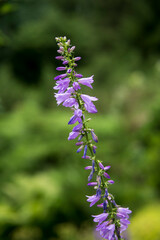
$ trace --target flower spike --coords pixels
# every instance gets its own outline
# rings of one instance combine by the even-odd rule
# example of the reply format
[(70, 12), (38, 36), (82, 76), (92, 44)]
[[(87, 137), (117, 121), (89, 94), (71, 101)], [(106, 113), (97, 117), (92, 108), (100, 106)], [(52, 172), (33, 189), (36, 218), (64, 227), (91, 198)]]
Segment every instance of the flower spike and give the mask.
[[(92, 161), (91, 165), (84, 168), (91, 171), (88, 177), (88, 181), (87, 185), (95, 189), (95, 194), (91, 196), (87, 196), (87, 202), (89, 202), (91, 207), (97, 203), (97, 207), (101, 208), (103, 212), (98, 215), (92, 215), (94, 223), (97, 223), (96, 229), (100, 234), (102, 238), (109, 240), (118, 240), (122, 239), (122, 232), (125, 231), (128, 226), (129, 222), (129, 214), (132, 214), (130, 209), (121, 207), (117, 205), (112, 194), (109, 193), (108, 188), (115, 182), (112, 180), (110, 180), (110, 176), (106, 171), (110, 169), (110, 166), (104, 166), (101, 161), (96, 159), (96, 148), (95, 143), (98, 143), (98, 138), (93, 129), (88, 126), (88, 120), (85, 120), (85, 112), (93, 113), (97, 113), (97, 109), (93, 102), (99, 100), (95, 97), (84, 94), (80, 92), (82, 85), (93, 88), (92, 84), (94, 83), (94, 76), (87, 77), (83, 77), (83, 75), (76, 72), (75, 68), (77, 65), (76, 61), (80, 61), (81, 57), (74, 57), (73, 53), (76, 47), (71, 45), (71, 41), (65, 37), (56, 37), (57, 44), (59, 48), (57, 51), (60, 55), (55, 57), (57, 60), (61, 60), (64, 66), (57, 67), (56, 70), (59, 71), (65, 71), (65, 73), (58, 75), (53, 79), (56, 80), (56, 86), (54, 86), (54, 90), (58, 90), (58, 93), (55, 93), (55, 97), (58, 105), (62, 104), (63, 106), (71, 108), (73, 110), (73, 114), (68, 123), (70, 125), (77, 123), (69, 134), (68, 140), (72, 140), (78, 138), (75, 146), (79, 146), (77, 152), (78, 154), (84, 147), (84, 152), (82, 158), (86, 161)], [(95, 176), (96, 181), (91, 181), (94, 176)]]

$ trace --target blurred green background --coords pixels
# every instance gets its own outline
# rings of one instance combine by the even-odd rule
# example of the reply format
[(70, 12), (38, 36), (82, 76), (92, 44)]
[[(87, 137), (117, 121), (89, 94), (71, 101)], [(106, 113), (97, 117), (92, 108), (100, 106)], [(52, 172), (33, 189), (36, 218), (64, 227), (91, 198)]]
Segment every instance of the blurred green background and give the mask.
[(72, 112), (63, 107), (57, 107), (54, 97), (53, 87), (55, 83), (54, 78), (57, 74), (55, 70), (59, 63), (55, 59), (57, 47), (54, 38), (58, 36), (67, 36), (76, 47), (76, 56), (81, 56), (77, 71), (87, 77), (94, 74), (94, 90), (90, 91), (86, 86), (85, 92), (100, 98), (96, 105), (99, 112), (92, 116), (92, 126), (99, 138), (97, 154), (107, 165), (111, 163), (112, 169), (108, 172), (116, 182), (109, 190), (114, 194), (117, 202), (125, 207), (130, 207), (133, 212), (130, 225), (125, 239), (136, 240), (160, 240), (160, 234), (160, 179), (159, 175), (160, 165), (159, 159), (160, 151), (160, 22), (159, 14), (160, 10), (160, 1), (154, 0), (125, 1), (115, 0), (67, 0), (49, 0), (29, 1), (0, 1), (0, 183), (0, 240), (93, 240), (98, 238), (93, 230), (94, 226), (90, 215), (98, 213), (96, 207), (89, 208), (85, 195), (90, 195), (94, 192), (86, 186), (88, 172), (87, 174), (83, 168), (88, 164), (87, 160), (81, 159), (81, 155), (76, 154), (75, 141), (66, 141), (71, 128), (67, 124)]

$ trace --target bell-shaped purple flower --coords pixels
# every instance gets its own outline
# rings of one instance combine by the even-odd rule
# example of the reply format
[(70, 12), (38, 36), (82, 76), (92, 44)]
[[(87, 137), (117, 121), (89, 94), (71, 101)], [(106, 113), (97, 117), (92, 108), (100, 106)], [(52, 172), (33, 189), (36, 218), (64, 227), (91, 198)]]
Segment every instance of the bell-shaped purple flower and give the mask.
[(79, 89), (81, 89), (79, 84), (77, 83), (79, 82), (74, 82), (73, 84), (73, 88), (77, 91)]
[(97, 111), (96, 107), (95, 106), (92, 102), (92, 101), (96, 101), (99, 100), (95, 97), (90, 96), (83, 94), (81, 94), (81, 97), (85, 104), (84, 105), (86, 109), (89, 113), (96, 113)]
[(90, 202), (90, 207), (91, 207), (97, 202), (100, 200), (100, 197), (96, 195), (92, 195), (94, 196), (87, 196), (88, 200), (87, 198), (87, 201)]
[(85, 85), (91, 88), (93, 88), (91, 84), (94, 82), (93, 78), (93, 74), (91, 77), (86, 78), (82, 78), (78, 79), (78, 82), (83, 85)]
[(83, 158), (86, 158), (87, 150), (88, 146), (86, 145), (85, 144), (84, 151)]
[(63, 106), (68, 107), (73, 107), (77, 102), (78, 101), (74, 98), (69, 98), (65, 100), (63, 104)]
[(108, 225), (108, 221), (106, 227), (105, 225), (105, 221), (104, 223), (98, 226), (99, 227), (100, 235), (105, 239), (109, 240), (113, 240), (115, 239), (114, 234), (115, 228), (115, 224), (112, 224)]
[(77, 61), (81, 60), (81, 57), (75, 57), (74, 60)]
[(84, 145), (82, 145), (78, 148), (77, 153), (78, 153), (83, 149)]
[(60, 67), (57, 67), (56, 70), (58, 71), (62, 71), (66, 70), (66, 67), (62, 67), (64, 66)]
[(55, 59), (59, 60), (63, 60), (65, 58), (62, 56), (56, 56)]
[(61, 94), (57, 93), (56, 92), (55, 97), (57, 101), (58, 106), (60, 104), (66, 100), (71, 96), (71, 93), (59, 93)]
[(93, 215), (91, 216), (95, 219), (93, 219), (94, 222), (98, 222), (100, 224), (107, 219), (108, 215), (108, 213), (103, 213), (101, 214), (97, 215)]
[(91, 186), (97, 186), (97, 182), (90, 182), (86, 185)]
[(63, 61), (63, 65), (65, 65), (69, 63), (68, 60), (64, 60), (66, 61)]
[(71, 118), (68, 123), (69, 125), (72, 124), (76, 123), (77, 121), (81, 122), (82, 110), (80, 109), (76, 109), (74, 112), (74, 114)]
[(61, 74), (55, 77), (54, 80), (59, 80), (59, 79), (67, 77), (67, 76), (66, 72), (65, 74)]
[(64, 93), (64, 91), (68, 88), (70, 81), (70, 79), (68, 78), (64, 79), (63, 80), (61, 79), (56, 82), (56, 86), (54, 88), (55, 90), (59, 90), (58, 93)]
[(75, 73), (75, 77), (80, 78), (84, 77), (83, 76), (82, 74)]
[(72, 140), (76, 138), (77, 136), (78, 138), (79, 132), (70, 132), (68, 139), (68, 140)]
[(98, 142), (98, 138), (94, 132), (93, 130), (91, 131), (92, 139), (97, 143)]

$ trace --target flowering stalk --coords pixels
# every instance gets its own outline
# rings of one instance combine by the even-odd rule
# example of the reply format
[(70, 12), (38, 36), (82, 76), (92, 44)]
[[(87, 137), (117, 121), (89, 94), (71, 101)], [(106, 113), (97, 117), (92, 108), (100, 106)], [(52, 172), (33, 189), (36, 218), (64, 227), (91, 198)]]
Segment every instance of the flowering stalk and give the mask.
[[(91, 207), (98, 202), (102, 202), (96, 206), (103, 209), (103, 213), (96, 215), (92, 215), (93, 221), (97, 223), (96, 229), (104, 239), (113, 240), (117, 240), (122, 239), (121, 233), (126, 229), (129, 223), (130, 223), (128, 219), (131, 212), (128, 208), (123, 208), (116, 204), (115, 200), (113, 195), (108, 192), (109, 185), (114, 183), (107, 172), (111, 166), (104, 166), (100, 160), (96, 156), (96, 148), (98, 148), (94, 144), (98, 142), (98, 138), (92, 128), (88, 127), (88, 122), (92, 119), (85, 119), (85, 112), (94, 113), (98, 112), (93, 102), (98, 100), (97, 98), (81, 93), (81, 85), (85, 85), (91, 88), (94, 81), (93, 76), (85, 78), (74, 70), (77, 65), (76, 61), (80, 61), (81, 57), (74, 57), (75, 46), (71, 46), (70, 40), (65, 37), (56, 38), (57, 44), (60, 48), (56, 51), (61, 54), (55, 58), (62, 61), (63, 66), (57, 67), (56, 70), (61, 71), (65, 71), (65, 73), (59, 75), (54, 78), (56, 81), (56, 86), (53, 88), (59, 92), (54, 94), (58, 105), (62, 103), (62, 105), (66, 107), (70, 107), (74, 112), (68, 123), (70, 125), (78, 123), (69, 134), (68, 140), (79, 138), (76, 144), (78, 147), (77, 153), (81, 152), (84, 148), (84, 152), (82, 158), (87, 159), (91, 161), (91, 165), (84, 168), (87, 170), (91, 170), (88, 179), (88, 186), (93, 186), (96, 192), (93, 196), (87, 196), (87, 201), (90, 202), (90, 207)], [(96, 178), (96, 181), (90, 182), (95, 174)]]

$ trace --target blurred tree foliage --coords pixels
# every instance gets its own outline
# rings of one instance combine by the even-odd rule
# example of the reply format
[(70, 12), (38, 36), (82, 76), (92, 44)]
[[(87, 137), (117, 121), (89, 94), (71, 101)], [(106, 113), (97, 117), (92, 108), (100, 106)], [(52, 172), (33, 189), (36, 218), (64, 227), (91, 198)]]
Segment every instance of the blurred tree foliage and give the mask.
[[(160, 122), (160, 62), (159, 58), (160, 50), (160, 21), (159, 16), (160, 2), (156, 0), (151, 1), (147, 0), (133, 1), (107, 0), (69, 0), (41, 1), (0, 1), (0, 134), (0, 178), (1, 182), (0, 197), (0, 240), (68, 240), (93, 239), (90, 215), (96, 212), (96, 208), (90, 210), (84, 198), (86, 194), (92, 194), (92, 190), (86, 187), (87, 174), (83, 168), (87, 163), (76, 154), (76, 148), (72, 142), (67, 142), (67, 137), (71, 128), (66, 126), (71, 113), (61, 108), (57, 110), (52, 88), (54, 84), (55, 68), (59, 64), (55, 59), (57, 49), (54, 37), (67, 35), (76, 46), (76, 54), (83, 57), (77, 71), (87, 76), (95, 75), (94, 91), (90, 94), (97, 96), (100, 100), (97, 104), (98, 114), (93, 117), (92, 125), (100, 139), (98, 146), (98, 155), (105, 163), (113, 165), (110, 173), (116, 182), (110, 190), (115, 194), (117, 202), (132, 209), (133, 214), (143, 206), (159, 200), (160, 192), (159, 168)], [(138, 227), (135, 223), (132, 229), (133, 236), (136, 236)], [(158, 240), (153, 228), (151, 239)], [(85, 88), (88, 93), (91, 91)]]

